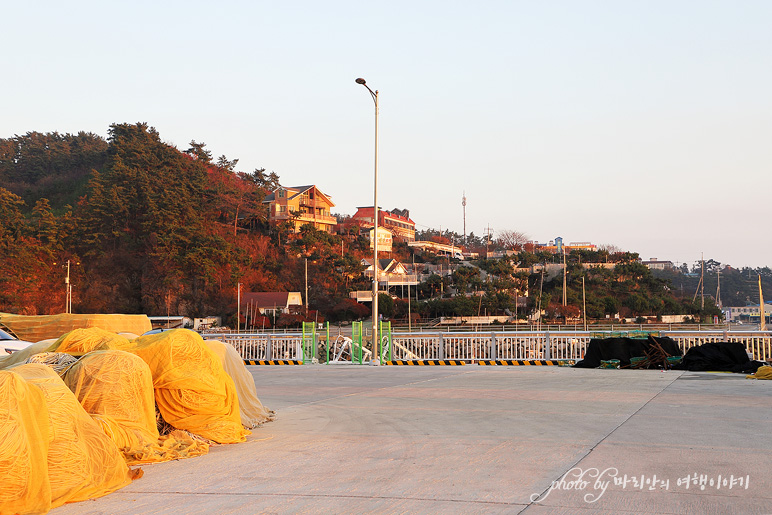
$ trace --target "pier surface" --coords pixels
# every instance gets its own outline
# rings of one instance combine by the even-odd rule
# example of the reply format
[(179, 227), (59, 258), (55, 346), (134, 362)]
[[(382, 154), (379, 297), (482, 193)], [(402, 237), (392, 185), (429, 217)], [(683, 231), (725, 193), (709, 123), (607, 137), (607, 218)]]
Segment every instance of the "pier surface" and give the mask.
[(421, 513), (767, 513), (772, 511), (772, 475), (768, 457), (772, 448), (772, 381), (747, 380), (740, 374), (492, 366), (428, 367), (312, 365), (304, 366), (250, 366), (262, 402), (279, 413), (277, 420), (256, 429), (245, 444), (213, 446), (208, 456), (144, 466), (145, 476), (123, 489), (98, 499), (66, 505), (51, 511), (55, 515), (90, 514)]

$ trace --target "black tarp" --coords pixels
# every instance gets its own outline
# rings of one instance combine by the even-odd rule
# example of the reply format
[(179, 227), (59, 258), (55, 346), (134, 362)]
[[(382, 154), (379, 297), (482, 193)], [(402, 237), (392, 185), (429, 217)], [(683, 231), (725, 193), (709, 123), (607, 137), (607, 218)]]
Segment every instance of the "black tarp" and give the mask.
[(681, 370), (698, 371), (725, 371), (743, 373), (755, 373), (757, 369), (766, 363), (750, 360), (747, 354), (745, 344), (738, 342), (711, 342), (688, 349), (681, 363), (673, 368)]
[(643, 357), (656, 341), (664, 351), (673, 356), (678, 356), (682, 354), (675, 341), (667, 337), (654, 337), (650, 336), (646, 339), (641, 339), (622, 337), (601, 339), (597, 338), (591, 339), (583, 360), (573, 365), (578, 368), (596, 368), (601, 365), (601, 361), (614, 360), (619, 360), (622, 367), (630, 364), (630, 359), (634, 357)]

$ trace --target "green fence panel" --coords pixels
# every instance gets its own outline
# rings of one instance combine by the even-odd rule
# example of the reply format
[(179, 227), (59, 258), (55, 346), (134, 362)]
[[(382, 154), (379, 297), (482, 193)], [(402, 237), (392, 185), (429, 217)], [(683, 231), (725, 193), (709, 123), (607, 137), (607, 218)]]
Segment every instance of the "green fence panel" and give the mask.
[(301, 344), (302, 358), (304, 364), (312, 362), (313, 358), (315, 357), (316, 339), (316, 326), (314, 322), (303, 322), (302, 327), (302, 340)]
[(327, 356), (326, 363), (329, 363), (330, 359), (330, 344), (331, 346), (330, 337), (330, 329), (329, 322), (330, 321), (326, 322), (326, 350)]
[(362, 365), (362, 321), (353, 321), (352, 324), (352, 343), (351, 356), (352, 362), (357, 362)]

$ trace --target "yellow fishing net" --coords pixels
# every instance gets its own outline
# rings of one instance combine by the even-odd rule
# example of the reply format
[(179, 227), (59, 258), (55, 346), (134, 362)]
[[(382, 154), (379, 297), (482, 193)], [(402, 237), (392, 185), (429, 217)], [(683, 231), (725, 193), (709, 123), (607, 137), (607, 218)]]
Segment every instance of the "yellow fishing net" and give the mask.
[(129, 347), (130, 343), (126, 337), (95, 327), (86, 329), (76, 329), (65, 333), (54, 339), (48, 339), (40, 341), (26, 348), (7, 356), (0, 357), (0, 370), (14, 365), (26, 362), (34, 355), (50, 352), (67, 353), (76, 356), (80, 356), (94, 350), (113, 349), (119, 349)]
[(250, 432), (242, 427), (238, 399), (233, 379), (226, 373), (219, 359), (204, 342), (199, 334), (184, 328), (140, 337), (132, 341), (132, 346), (126, 349), (142, 358), (149, 366), (153, 379), (156, 403), (163, 418), (174, 427), (186, 430), (218, 443), (233, 443), (245, 441)]
[(156, 421), (153, 381), (149, 366), (138, 356), (121, 350), (104, 350), (89, 353), (68, 369), (63, 376), (64, 383), (70, 388), (85, 410), (98, 422), (119, 448), (129, 464), (159, 462), (202, 455), (208, 452), (208, 444), (193, 439), (179, 431), (159, 437)]
[(265, 408), (257, 396), (254, 378), (244, 364), (243, 359), (232, 345), (215, 340), (205, 340), (206, 345), (219, 357), (225, 371), (234, 380), (239, 403), (241, 422), (245, 427), (253, 428), (267, 421), (275, 420), (275, 412)]
[[(11, 467), (2, 471), (0, 486), (0, 513), (41, 513), (67, 502), (73, 502), (104, 495), (129, 484), (132, 479), (141, 475), (141, 471), (130, 471), (115, 445), (83, 409), (72, 393), (52, 369), (42, 364), (32, 363), (17, 366), (0, 374), (7, 382), (15, 385), (12, 389), (16, 399), (2, 399), (1, 405), (15, 408), (15, 416), (7, 417), (0, 431), (5, 432), (1, 441), (0, 463), (10, 463)], [(23, 392), (16, 378), (25, 382), (28, 388)], [(19, 482), (33, 485), (32, 489), (20, 488)], [(20, 397), (30, 400), (23, 407), (18, 401)], [(32, 390), (40, 392), (41, 396), (29, 395)], [(8, 393), (3, 389), (0, 397)], [(14, 478), (9, 482), (4, 479)]]
[(86, 329), (75, 329), (65, 334), (58, 338), (54, 345), (56, 352), (72, 354), (73, 355), (82, 355), (97, 350), (118, 349), (127, 348), (130, 344), (128, 339), (115, 333), (99, 328), (90, 328)]
[(116, 333), (125, 332), (142, 334), (152, 329), (152, 325), (149, 318), (145, 315), (103, 314), (74, 314), (36, 315), (32, 316), (0, 313), (0, 321), (9, 327), (20, 339), (35, 342), (49, 338), (58, 338), (62, 335), (74, 329), (96, 327)]
[(47, 461), (50, 433), (48, 422), (49, 417), (43, 392), (15, 372), (0, 371), (0, 515), (11, 515), (17, 513), (42, 513), (51, 508), (51, 490), (49, 480)]
[(754, 375), (747, 375), (746, 378), (755, 379), (772, 380), (772, 367), (765, 365), (758, 368)]
[[(131, 471), (125, 463), (146, 463), (200, 455), (208, 452), (208, 446), (195, 435), (220, 443), (243, 442), (250, 433), (241, 424), (252, 427), (275, 416), (259, 402), (252, 377), (235, 349), (219, 342), (205, 343), (198, 333), (182, 329), (131, 339), (94, 327), (86, 329), (76, 329), (0, 359), (0, 515), (20, 513), (43, 513), (61, 504), (100, 496), (122, 487), (141, 474), (141, 470)], [(159, 437), (155, 411), (156, 405), (165, 421), (178, 429)]]

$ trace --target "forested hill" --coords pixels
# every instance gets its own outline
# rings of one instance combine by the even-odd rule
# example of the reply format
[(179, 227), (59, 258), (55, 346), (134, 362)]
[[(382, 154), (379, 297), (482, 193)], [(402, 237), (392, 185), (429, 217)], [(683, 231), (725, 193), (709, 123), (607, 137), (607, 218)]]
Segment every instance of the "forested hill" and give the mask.
[(99, 136), (91, 133), (80, 132), (76, 135), (67, 134), (30, 132), (25, 135), (7, 139), (0, 139), (0, 186), (20, 196), (25, 202), (27, 211), (31, 210), (38, 199), (46, 198), (54, 211), (61, 212), (67, 204), (74, 205), (79, 197), (86, 193), (86, 184), (91, 175), (92, 170), (103, 170), (107, 162), (108, 142)]
[(70, 260), (74, 311), (201, 315), (233, 313), (238, 282), (247, 290), (301, 290), (303, 258), (314, 257), (308, 275), (324, 274), (323, 287), (311, 294), (329, 298), (327, 305), (345, 297), (346, 274), (327, 277), (335, 267), (359, 272), (357, 257), (331, 252), (341, 247), (335, 237), (307, 230), (287, 247), (287, 227), (268, 227), (262, 199), (278, 183), (279, 177), (259, 169), (248, 173), (236, 171), (237, 161), (222, 156), (215, 161), (205, 145), (194, 141), (183, 151), (163, 142), (158, 132), (144, 123), (111, 125), (107, 141), (89, 132), (72, 135), (30, 133), (0, 141), (0, 307), (0, 311), (34, 314), (62, 312), (64, 304), (63, 263)]
[[(333, 235), (304, 226), (298, 234), (290, 234), (290, 224), (269, 225), (263, 198), (279, 184), (279, 177), (262, 169), (245, 172), (238, 170), (238, 159), (214, 158), (205, 144), (193, 141), (183, 150), (163, 142), (158, 132), (144, 123), (111, 125), (107, 140), (91, 133), (65, 134), (35, 132), (0, 140), (0, 311), (28, 314), (62, 313), (65, 305), (65, 265), (69, 260), (74, 312), (170, 314), (193, 316), (219, 315), (233, 327), (238, 283), (244, 291), (305, 291), (305, 270), (308, 265), (308, 303), (329, 321), (367, 317), (370, 309), (347, 298), (350, 291), (371, 289), (360, 259), (371, 256), (369, 244), (355, 225), (349, 225), (347, 235)], [(390, 257), (406, 262), (413, 259), (440, 268), (412, 290), (421, 302), (413, 304), (384, 295), (381, 314), (407, 320), (408, 312), (427, 318), (455, 315), (526, 313), (516, 305), (516, 298), (529, 291), (527, 312), (541, 309), (548, 318), (568, 320), (583, 310), (592, 318), (687, 314), (707, 318), (719, 313), (713, 302), (692, 302), (698, 276), (691, 270), (653, 275), (632, 252), (573, 252), (567, 257), (566, 305), (562, 306), (563, 277), (524, 272), (534, 264), (549, 264), (560, 257), (523, 246), (515, 256), (453, 264), (453, 274), (442, 274), (442, 267), (452, 265), (446, 257), (411, 255), (405, 242), (396, 242)], [(764, 270), (734, 270), (723, 267), (720, 275), (723, 305), (757, 302), (757, 272), (769, 291), (772, 272)], [(707, 261), (704, 292), (708, 298), (716, 292), (719, 264)], [(442, 243), (461, 240), (459, 235), (422, 235)], [(610, 262), (614, 268), (584, 265)], [(503, 251), (505, 240), (492, 243)], [(490, 242), (476, 242), (485, 250)]]

